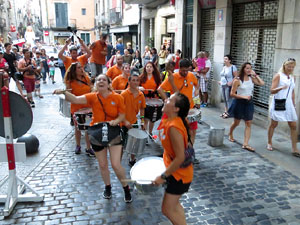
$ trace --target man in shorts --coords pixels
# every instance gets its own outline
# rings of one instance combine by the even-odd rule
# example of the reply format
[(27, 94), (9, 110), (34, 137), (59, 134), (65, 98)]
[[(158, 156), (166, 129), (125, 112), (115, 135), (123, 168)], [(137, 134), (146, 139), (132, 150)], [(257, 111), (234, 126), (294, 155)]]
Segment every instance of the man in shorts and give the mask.
[(205, 58), (206, 56), (205, 66), (204, 68), (200, 70), (200, 76), (199, 80), (200, 92), (202, 102), (201, 107), (207, 107), (208, 97), (208, 82), (210, 78), (210, 74), (211, 68), (212, 65), (210, 60), (209, 59), (209, 54), (206, 50), (205, 53)]
[(107, 49), (106, 38), (107, 40), (107, 34), (102, 33), (100, 39), (92, 43), (92, 44), (90, 47), (91, 52), (92, 50), (90, 62), (91, 72), (92, 77), (94, 78), (100, 74), (104, 73), (103, 72), (103, 65), (105, 65), (105, 63), (106, 55), (108, 54)]

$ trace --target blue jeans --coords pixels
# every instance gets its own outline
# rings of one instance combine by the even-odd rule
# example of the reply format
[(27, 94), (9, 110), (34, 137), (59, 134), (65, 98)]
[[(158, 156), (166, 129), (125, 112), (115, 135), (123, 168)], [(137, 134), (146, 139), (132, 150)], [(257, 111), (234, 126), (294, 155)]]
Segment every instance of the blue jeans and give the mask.
[(62, 79), (64, 79), (64, 78), (66, 71), (64, 66), (60, 67), (59, 68), (61, 72)]

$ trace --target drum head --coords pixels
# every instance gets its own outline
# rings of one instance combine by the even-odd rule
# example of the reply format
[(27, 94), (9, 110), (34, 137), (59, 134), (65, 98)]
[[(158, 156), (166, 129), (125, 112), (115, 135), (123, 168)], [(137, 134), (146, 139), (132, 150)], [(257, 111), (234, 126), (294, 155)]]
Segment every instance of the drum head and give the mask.
[(154, 98), (150, 99), (146, 99), (146, 104), (149, 105), (154, 105), (152, 106), (156, 105), (160, 106), (163, 105), (163, 101), (161, 99), (157, 99)]
[(197, 115), (199, 112), (199, 110), (197, 109), (190, 109), (188, 113), (189, 116)]
[(88, 114), (92, 112), (92, 109), (90, 108), (84, 108), (80, 109), (73, 114)]
[(128, 131), (128, 135), (132, 136), (138, 139), (146, 139), (148, 136), (146, 132), (142, 130), (134, 128), (133, 128)]
[[(139, 184), (152, 184), (149, 180), (154, 181), (156, 177), (162, 174), (166, 169), (162, 158), (160, 157), (147, 157), (142, 159), (135, 163), (135, 165), (131, 168), (130, 173), (132, 181), (133, 180), (137, 180)], [(146, 180), (148, 181), (138, 181), (140, 180)]]
[[(32, 124), (33, 118), (32, 111), (30, 106), (24, 98), (20, 95), (14, 92), (10, 91), (9, 92), (9, 99), (11, 114), (12, 124), (13, 134), (13, 138), (17, 138), (20, 137), (26, 133), (30, 128)], [(0, 136), (5, 138), (3, 112), (2, 99), (0, 96)]]

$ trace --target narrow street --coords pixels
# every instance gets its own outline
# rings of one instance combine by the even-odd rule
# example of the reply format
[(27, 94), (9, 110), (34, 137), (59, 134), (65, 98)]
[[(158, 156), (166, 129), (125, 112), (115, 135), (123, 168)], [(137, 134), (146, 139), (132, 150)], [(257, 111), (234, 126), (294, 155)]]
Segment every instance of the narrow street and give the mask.
[[(6, 218), (0, 215), (0, 224), (72, 224), (76, 225), (91, 224), (146, 225), (169, 224), (161, 212), (162, 191), (148, 195), (141, 195), (131, 186), (133, 194), (133, 202), (127, 205), (123, 200), (123, 191), (114, 174), (111, 175), (113, 196), (111, 200), (102, 199), (103, 184), (96, 159), (89, 157), (83, 153), (79, 155), (74, 155), (75, 142), (72, 128), (69, 124), (69, 120), (58, 113), (58, 97), (51, 94), (53, 89), (62, 86), (61, 80), (57, 83), (42, 85), (44, 99), (36, 101), (36, 106), (33, 110), (34, 116), (33, 125), (29, 132), (37, 136), (40, 142), (39, 154), (28, 156), (26, 163), (17, 163), (17, 174), (26, 179), (30, 185), (45, 196), (44, 203), (18, 203), (10, 217)], [(204, 123), (199, 124), (195, 145), (197, 160), (198, 158), (201, 164), (195, 166), (194, 179), (189, 192), (182, 197), (181, 201), (185, 209), (188, 224), (218, 224), (222, 225), (231, 224), (237, 225), (244, 224), (283, 224), (296, 225), (300, 224), (300, 179), (285, 168), (271, 161), (259, 153), (253, 153), (242, 150), (241, 145), (237, 143), (230, 143), (225, 136), (223, 147), (215, 148), (206, 145), (210, 126), (204, 122), (213, 120), (214, 113), (207, 114), (207, 108), (203, 116)], [(159, 155), (162, 151), (156, 143), (151, 143), (145, 150), (143, 157), (151, 155)], [(7, 173), (7, 163), (0, 163), (0, 181)], [(122, 161), (129, 177), (128, 157), (125, 153)], [(259, 139), (252, 139), (253, 143), (261, 142)], [(217, 114), (218, 109), (208, 108)]]

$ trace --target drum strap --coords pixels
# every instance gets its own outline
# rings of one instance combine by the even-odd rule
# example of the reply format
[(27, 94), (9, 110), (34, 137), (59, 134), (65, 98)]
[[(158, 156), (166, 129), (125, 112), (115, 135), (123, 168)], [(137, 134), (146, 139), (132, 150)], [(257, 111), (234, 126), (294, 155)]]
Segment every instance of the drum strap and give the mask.
[(102, 102), (99, 96), (98, 95), (97, 93), (97, 97), (102, 107), (103, 111), (105, 115), (105, 122), (106, 120), (107, 114), (105, 110)]
[[(184, 81), (180, 89), (179, 88), (179, 92), (182, 90), (185, 85), (185, 83)], [(187, 81), (186, 80), (186, 82), (187, 82)]]
[(88, 86), (89, 86), (88, 83), (87, 83), (81, 80), (77, 79), (76, 80), (78, 81)]

